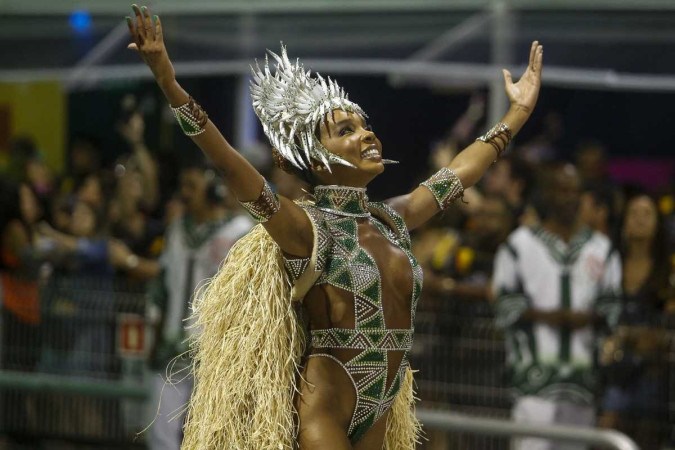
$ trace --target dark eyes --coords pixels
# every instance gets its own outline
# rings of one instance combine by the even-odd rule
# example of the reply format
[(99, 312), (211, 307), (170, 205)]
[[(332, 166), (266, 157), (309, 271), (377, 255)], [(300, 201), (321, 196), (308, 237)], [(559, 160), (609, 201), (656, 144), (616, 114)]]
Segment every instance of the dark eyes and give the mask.
[(353, 132), (353, 130), (351, 126), (346, 126), (342, 128), (339, 133), (340, 136), (344, 136), (348, 134)]
[[(340, 136), (344, 136), (350, 133), (353, 133), (354, 131), (353, 127), (348, 125), (340, 129), (339, 134)], [(372, 131), (372, 126), (368, 124), (363, 127), (365, 130), (373, 132)]]

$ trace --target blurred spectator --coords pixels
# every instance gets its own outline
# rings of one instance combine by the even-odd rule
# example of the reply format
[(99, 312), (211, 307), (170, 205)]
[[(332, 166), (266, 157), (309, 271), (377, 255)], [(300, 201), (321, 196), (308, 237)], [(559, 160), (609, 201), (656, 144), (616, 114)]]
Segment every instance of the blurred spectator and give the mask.
[(79, 135), (74, 137), (68, 155), (68, 162), (66, 172), (61, 178), (59, 184), (59, 191), (63, 194), (71, 194), (87, 175), (94, 173), (100, 173), (101, 169), (101, 152), (97, 140), (91, 136)]
[(615, 205), (617, 204), (616, 193), (611, 186), (604, 184), (592, 183), (585, 187), (580, 199), (579, 218), (582, 224), (604, 235), (609, 237), (613, 236), (615, 229), (616, 213), (616, 209)]
[[(469, 218), (466, 230), (460, 233), (450, 229), (432, 231), (428, 230), (416, 240), (416, 254), (425, 268), (425, 282), (428, 293), (463, 299), (487, 300), (490, 296), (489, 282), (492, 272), (494, 257), (497, 249), (513, 229), (515, 221), (510, 207), (501, 196), (486, 196)], [(423, 245), (432, 246), (425, 250)]]
[(112, 330), (108, 325), (114, 306), (113, 282), (114, 268), (110, 261), (107, 239), (103, 233), (104, 218), (101, 212), (85, 201), (79, 200), (74, 203), (67, 233), (62, 233), (43, 222), (38, 228), (38, 248), (42, 256), (53, 264), (53, 272), (44, 291), (43, 304), (47, 310), (50, 319), (46, 325), (47, 338), (43, 364), (46, 370), (73, 375), (93, 377), (104, 377), (109, 374), (105, 364), (112, 351)]
[[(484, 94), (480, 92), (476, 92), (470, 96), (467, 108), (463, 114), (457, 119), (452, 127), (445, 137), (433, 145), (430, 154), (429, 159), (430, 173), (434, 173), (444, 167), (447, 167), (455, 156), (463, 149), (471, 143), (476, 137), (478, 125), (484, 117), (486, 101)], [(458, 215), (462, 213), (461, 210), (470, 210), (478, 205), (482, 197), (476, 188), (469, 188), (464, 193), (464, 202), (450, 208), (444, 214)]]
[(499, 159), (485, 175), (483, 185), (485, 195), (492, 196), (500, 196), (504, 198), (516, 217), (519, 224), (523, 224), (526, 208), (533, 182), (532, 167), (525, 161), (516, 156), (508, 155)]
[(620, 247), (623, 269), (623, 309), (616, 332), (605, 342), (601, 359), (607, 375), (607, 385), (600, 424), (606, 427), (619, 429), (634, 437), (642, 449), (658, 449), (663, 443), (663, 431), (656, 422), (667, 414), (667, 370), (666, 357), (669, 343), (664, 325), (666, 305), (672, 294), (670, 283), (671, 268), (663, 224), (656, 201), (647, 195), (637, 195), (627, 201), (620, 234)]
[(42, 212), (36, 196), (30, 186), (24, 183), (17, 185), (4, 182), (0, 188), (0, 270), (1, 282), (0, 299), (2, 303), (2, 367), (12, 370), (31, 370), (35, 364), (39, 339), (40, 310), (38, 296), (38, 273), (39, 265), (35, 257), (32, 246), (34, 227), (41, 217)]
[[(25, 183), (17, 185), (2, 180), (0, 184), (0, 303), (2, 307), (2, 314), (0, 320), (0, 366), (1, 370), (29, 372), (34, 371), (38, 361), (41, 338), (41, 317), (38, 291), (39, 262), (35, 259), (32, 244), (35, 224), (40, 220), (42, 212), (37, 197), (31, 187)], [(0, 416), (14, 419), (3, 423), (3, 432), (9, 434), (13, 441), (21, 440), (25, 444), (30, 444), (21, 435), (21, 425), (16, 430), (12, 424), (25, 424), (35, 422), (37, 407), (34, 394), (21, 392), (11, 396), (11, 391), (2, 391), (0, 395)]]
[(583, 184), (604, 184), (608, 182), (608, 170), (607, 157), (605, 148), (600, 142), (593, 140), (589, 140), (580, 143), (575, 153), (575, 164), (579, 171)]
[(144, 142), (145, 123), (142, 114), (134, 108), (124, 114), (121, 122), (118, 126), (118, 131), (130, 146), (132, 153), (118, 160), (114, 170), (116, 181), (116, 189), (108, 211), (108, 217), (112, 236), (121, 240), (135, 253), (145, 257), (157, 257), (153, 245), (161, 236), (163, 229), (163, 224), (152, 216), (160, 200), (157, 166)]
[(556, 159), (559, 147), (565, 131), (563, 118), (561, 114), (555, 111), (548, 111), (545, 115), (541, 123), (539, 132), (526, 143), (522, 145), (518, 152), (528, 163), (536, 165), (552, 162)]
[[(160, 258), (161, 272), (152, 285), (149, 294), (151, 302), (148, 308), (148, 320), (157, 327), (155, 347), (151, 355), (151, 366), (158, 372), (152, 381), (151, 411), (157, 414), (152, 425), (148, 439), (150, 449), (178, 450), (181, 444), (185, 407), (190, 398), (193, 382), (189, 369), (190, 360), (187, 354), (186, 332), (190, 332), (189, 324), (186, 324), (194, 291), (207, 279), (215, 275), (222, 261), (235, 241), (251, 228), (252, 222), (248, 217), (224, 206), (227, 194), (225, 186), (217, 178), (214, 172), (201, 164), (182, 167), (180, 175), (180, 187), (181, 197), (185, 205), (185, 214), (170, 225), (166, 233), (164, 249)], [(167, 377), (167, 371), (176, 378)], [(173, 384), (164, 389), (167, 383)]]
[(10, 145), (10, 152), (9, 175), (16, 182), (24, 182), (32, 189), (43, 207), (47, 204), (50, 196), (54, 190), (54, 181), (52, 173), (48, 166), (43, 161), (41, 153), (32, 137), (26, 136), (21, 136), (13, 139)]
[[(497, 300), (497, 324), (505, 329), (508, 367), (516, 398), (512, 411), (512, 418), (519, 422), (575, 425), (589, 428), (595, 424), (595, 386), (594, 349), (595, 325), (616, 320), (621, 273), (619, 255), (614, 251), (608, 238), (579, 225), (577, 219), (580, 191), (580, 179), (573, 165), (559, 165), (549, 175), (543, 194), (546, 205), (541, 226), (528, 227), (522, 226), (511, 234), (496, 256), (493, 285)], [(583, 445), (562, 445), (539, 439), (514, 439), (514, 449), (583, 449)]]

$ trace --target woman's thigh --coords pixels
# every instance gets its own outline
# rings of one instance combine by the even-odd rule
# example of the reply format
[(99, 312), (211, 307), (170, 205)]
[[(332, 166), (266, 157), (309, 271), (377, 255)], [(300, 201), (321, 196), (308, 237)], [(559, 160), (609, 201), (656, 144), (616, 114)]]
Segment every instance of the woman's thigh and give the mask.
[(339, 362), (330, 357), (322, 356), (315, 356), (308, 359), (299, 382), (299, 393), (296, 397), (295, 404), (299, 422), (299, 432), (298, 439), (301, 450), (318, 449), (334, 449), (339, 450), (352, 449), (347, 433), (356, 402), (356, 393), (351, 378)]
[(352, 450), (351, 444), (343, 427), (329, 412), (324, 413), (315, 414), (308, 420), (303, 421), (301, 417), (300, 428), (298, 438), (299, 450)]

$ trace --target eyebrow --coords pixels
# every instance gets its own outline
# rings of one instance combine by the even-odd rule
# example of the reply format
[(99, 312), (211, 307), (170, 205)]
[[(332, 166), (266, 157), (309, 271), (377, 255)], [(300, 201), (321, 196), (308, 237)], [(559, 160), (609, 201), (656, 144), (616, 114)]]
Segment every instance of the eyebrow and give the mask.
[(344, 124), (349, 122), (356, 121), (360, 123), (363, 126), (367, 125), (365, 118), (357, 114), (351, 113), (347, 118), (343, 119), (338, 122), (333, 122), (334, 126), (338, 127)]

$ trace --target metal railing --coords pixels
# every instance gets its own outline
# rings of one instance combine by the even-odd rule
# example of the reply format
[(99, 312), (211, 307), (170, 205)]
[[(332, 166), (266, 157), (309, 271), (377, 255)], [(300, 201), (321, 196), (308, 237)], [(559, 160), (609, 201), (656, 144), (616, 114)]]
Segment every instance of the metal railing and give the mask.
[(533, 437), (577, 443), (589, 444), (617, 450), (639, 450), (638, 446), (627, 436), (617, 431), (609, 430), (587, 429), (576, 427), (553, 425), (531, 424), (518, 423), (503, 419), (493, 419), (467, 416), (459, 414), (423, 409), (417, 409), (417, 416), (426, 428), (438, 429), (448, 431), (496, 436), (515, 437)]

